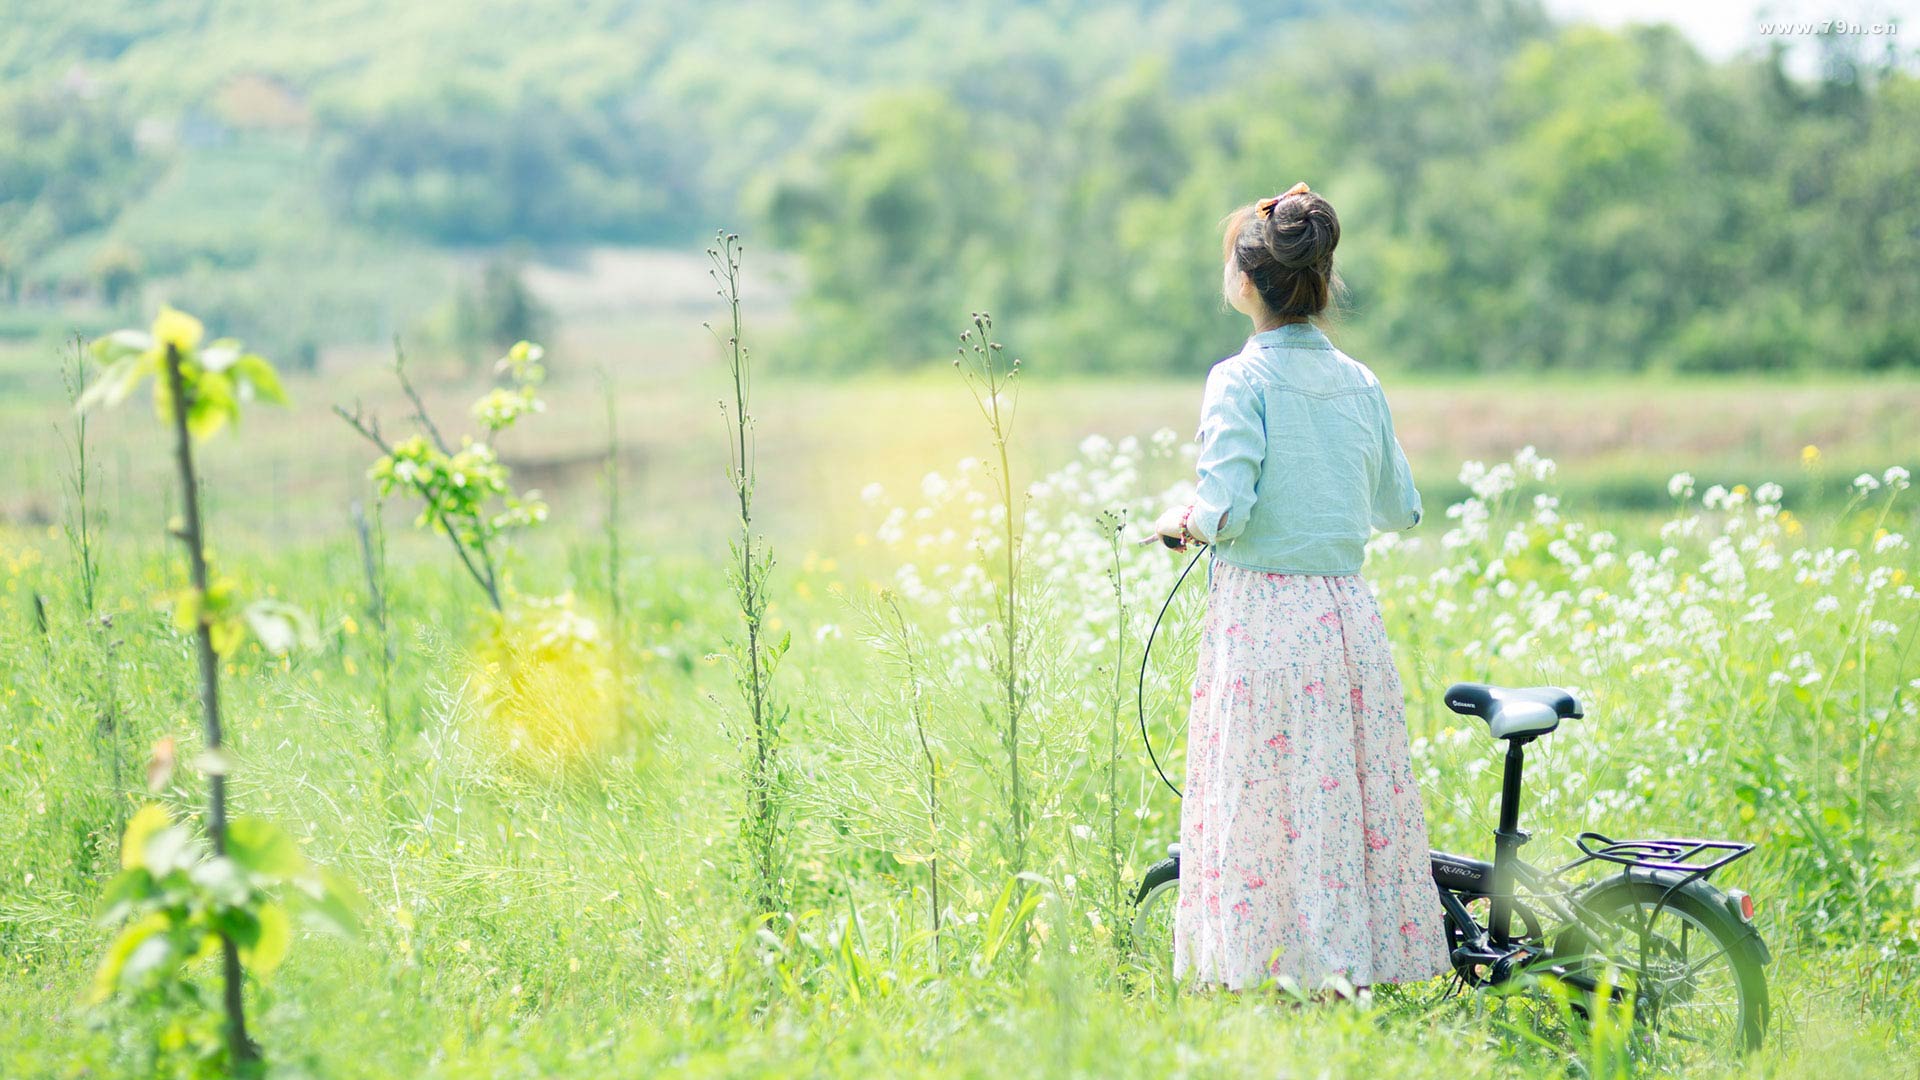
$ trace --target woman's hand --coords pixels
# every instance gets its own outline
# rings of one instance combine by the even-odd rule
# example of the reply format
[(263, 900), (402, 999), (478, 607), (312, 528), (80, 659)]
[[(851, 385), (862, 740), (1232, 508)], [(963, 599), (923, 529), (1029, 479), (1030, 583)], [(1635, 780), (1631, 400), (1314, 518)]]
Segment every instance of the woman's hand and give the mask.
[(1186, 523), (1192, 507), (1184, 505), (1175, 505), (1167, 508), (1156, 521), (1153, 534), (1143, 539), (1141, 544), (1162, 543), (1175, 550), (1185, 550), (1191, 538), (1186, 529)]

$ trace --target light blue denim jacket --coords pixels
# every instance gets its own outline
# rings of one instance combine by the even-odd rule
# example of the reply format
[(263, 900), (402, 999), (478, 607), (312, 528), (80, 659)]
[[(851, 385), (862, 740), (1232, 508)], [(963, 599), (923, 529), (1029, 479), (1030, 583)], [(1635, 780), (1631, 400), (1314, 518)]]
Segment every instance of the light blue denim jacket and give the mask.
[(1213, 366), (1207, 380), (1199, 432), (1198, 485), (1188, 531), (1212, 545), (1212, 557), (1246, 568), (1272, 572), (1330, 575), (1357, 574), (1371, 530), (1400, 531), (1419, 523), (1422, 505), (1379, 381), (1367, 367), (1338, 351), (1318, 328), (1300, 322), (1253, 335), (1240, 353)]

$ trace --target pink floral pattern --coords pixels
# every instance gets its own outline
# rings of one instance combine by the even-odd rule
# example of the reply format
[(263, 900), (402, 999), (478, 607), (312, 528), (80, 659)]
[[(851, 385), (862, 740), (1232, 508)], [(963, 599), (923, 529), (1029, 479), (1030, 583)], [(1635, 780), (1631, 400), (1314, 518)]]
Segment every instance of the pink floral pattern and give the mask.
[(1425, 818), (1409, 755), (1403, 692), (1373, 592), (1361, 577), (1271, 574), (1214, 561), (1189, 725), (1187, 774), (1181, 824), (1182, 870), (1175, 929), (1175, 973), (1180, 978), (1239, 990), (1284, 976), (1310, 990), (1340, 976), (1357, 985), (1425, 980), (1448, 968), (1440, 909), (1430, 874)]

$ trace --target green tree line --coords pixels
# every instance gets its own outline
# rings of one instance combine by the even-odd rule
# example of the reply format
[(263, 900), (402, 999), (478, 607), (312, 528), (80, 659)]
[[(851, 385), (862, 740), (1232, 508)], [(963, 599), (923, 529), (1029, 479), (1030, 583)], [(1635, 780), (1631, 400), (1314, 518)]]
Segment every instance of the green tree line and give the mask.
[(1147, 64), (1063, 115), (977, 109), (939, 90), (878, 99), (825, 147), (758, 192), (778, 241), (804, 256), (813, 354), (825, 365), (909, 362), (950, 350), (945, 313), (988, 306), (1019, 326), (1034, 356), (1068, 368), (1186, 370), (1236, 349), (1245, 327), (1218, 301), (1222, 216), (1235, 207), (1307, 179), (1343, 213), (1342, 266), (1351, 291), (1336, 331), (1351, 350), (1387, 366), (1428, 369), (1879, 369), (1920, 364), (1920, 83), (1892, 57), (1876, 63), (1830, 46), (1818, 80), (1790, 78), (1780, 55), (1712, 64), (1669, 28), (1534, 30), (1499, 40), (1434, 40), (1421, 34), (1371, 35), (1337, 23), (1303, 30), (1219, 90), (1181, 95), (1176, 70)]
[(1343, 212), (1349, 300), (1342, 341), (1381, 364), (1441, 369), (1897, 367), (1917, 363), (1920, 141), (1912, 51), (1870, 56), (1857, 39), (1819, 39), (1820, 76), (1792, 77), (1781, 53), (1714, 64), (1670, 31), (1557, 28), (1534, 0), (1239, 0), (994, 0), (947, 11), (890, 0), (730, 0), (702, 7), (621, 0), (494, 0), (395, 7), (372, 0), (105, 0), (42, 6), (0, 37), (0, 337), (88, 328), (73, 296), (123, 308), (151, 284), (301, 364), (324, 345), (456, 322), (463, 295), (447, 256), (487, 247), (518, 260), (587, 243), (686, 244), (741, 214), (806, 268), (796, 353), (826, 369), (909, 363), (945, 353), (952, 312), (990, 308), (1017, 326), (1049, 368), (1172, 369), (1233, 349), (1239, 332), (1215, 298), (1219, 220), (1230, 208), (1306, 178)]

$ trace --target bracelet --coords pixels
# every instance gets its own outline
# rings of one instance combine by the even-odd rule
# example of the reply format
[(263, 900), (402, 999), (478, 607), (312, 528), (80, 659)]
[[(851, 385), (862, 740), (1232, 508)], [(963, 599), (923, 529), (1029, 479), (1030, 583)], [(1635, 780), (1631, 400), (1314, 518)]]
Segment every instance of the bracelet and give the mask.
[(1189, 525), (1194, 506), (1188, 505), (1180, 520), (1180, 535), (1183, 545), (1195, 543), (1200, 540), (1190, 532)]

